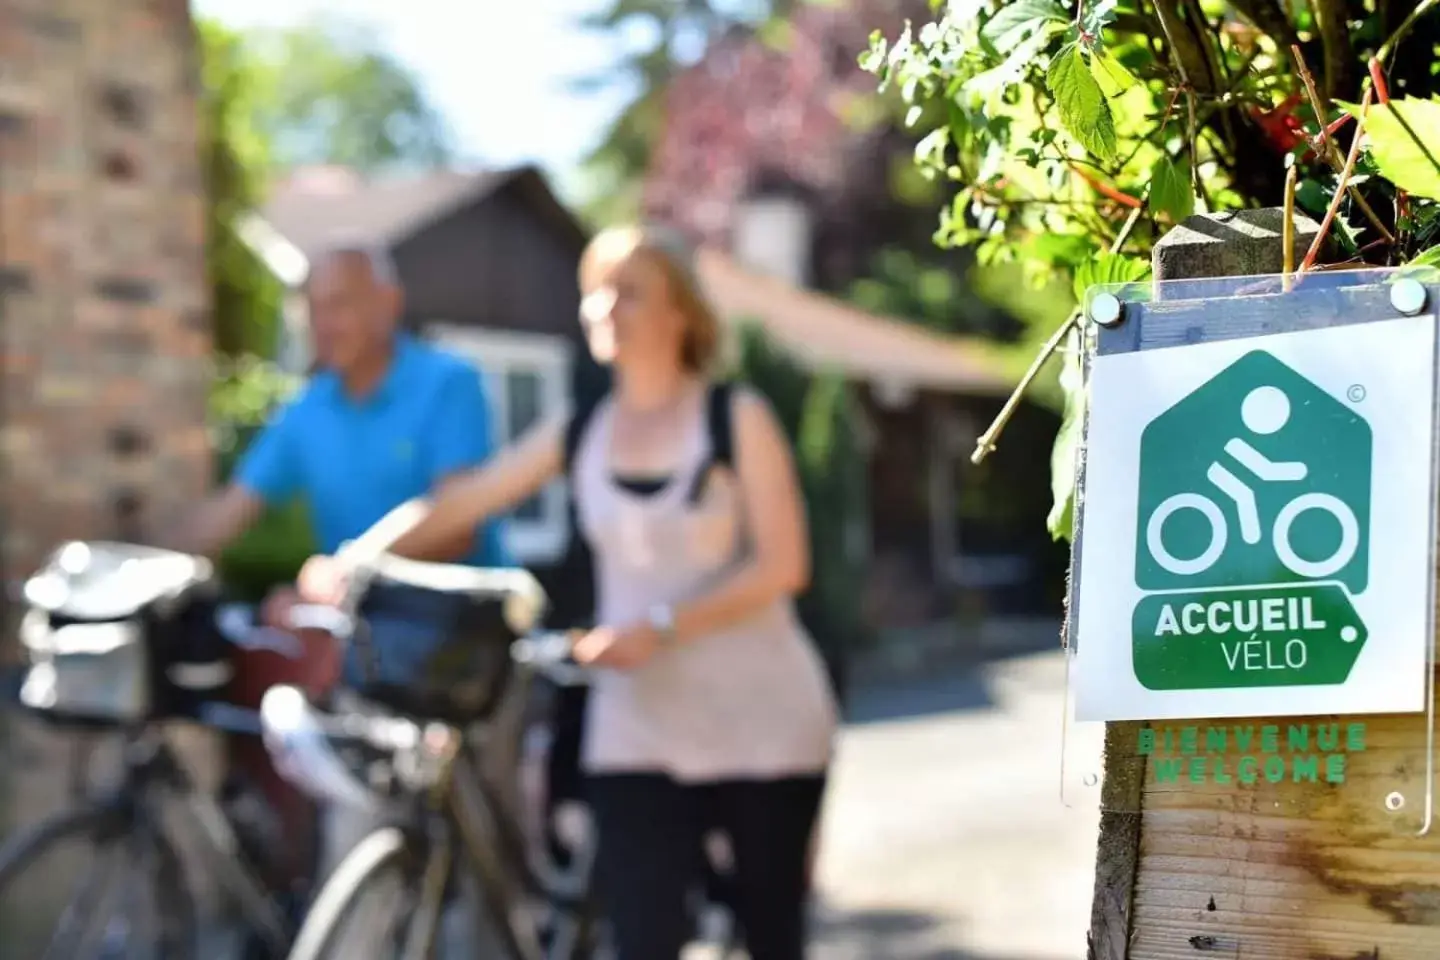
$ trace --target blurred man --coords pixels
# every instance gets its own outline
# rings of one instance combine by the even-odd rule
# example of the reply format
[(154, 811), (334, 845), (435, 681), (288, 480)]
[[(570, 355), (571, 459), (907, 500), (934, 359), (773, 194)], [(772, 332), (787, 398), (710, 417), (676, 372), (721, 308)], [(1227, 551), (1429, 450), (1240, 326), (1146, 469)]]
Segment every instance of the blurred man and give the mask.
[[(301, 393), (283, 408), (246, 451), (230, 482), (190, 518), (178, 547), (213, 557), (238, 537), (270, 506), (281, 506), (298, 497), (307, 501), (318, 549), (331, 554), (346, 540), (354, 539), (400, 503), (441, 489), (451, 478), (483, 461), (491, 453), (490, 414), (478, 372), (464, 360), (421, 343), (397, 328), (403, 297), (393, 264), (386, 254), (345, 246), (314, 260), (306, 290), (317, 371)], [(333, 684), (339, 673), (339, 654), (325, 637), (303, 636), (300, 660), (265, 651), (246, 653), (238, 673), (241, 705), (256, 706), (265, 688), (276, 683), (298, 684), (317, 696)], [(285, 836), (286, 874), (296, 879), (310, 873), (315, 859), (311, 804), (275, 775), (259, 742), (236, 743), (234, 764), (258, 780), (279, 812)], [(430, 560), (492, 566), (507, 565), (497, 525), (490, 524), (458, 539)], [(266, 600), (262, 614), (268, 624), (283, 628), (296, 595), (287, 584)], [(343, 827), (326, 847), (345, 843)], [(328, 867), (344, 850), (327, 851)]]
[[(277, 415), (247, 450), (228, 485), (193, 517), (185, 536), (193, 552), (214, 555), (245, 531), (267, 506), (279, 506), (297, 497), (307, 500), (319, 549), (327, 554), (357, 536), (401, 502), (440, 489), (450, 478), (485, 459), (491, 450), (489, 412), (478, 372), (464, 360), (430, 347), (397, 330), (403, 299), (392, 262), (385, 255), (361, 249), (339, 249), (316, 260), (306, 288), (317, 372), (305, 389)], [(504, 562), (499, 529), (492, 524), (448, 546), (444, 554), (425, 559), (493, 565)], [(267, 601), (267, 613), (277, 616), (295, 595), (288, 587)]]

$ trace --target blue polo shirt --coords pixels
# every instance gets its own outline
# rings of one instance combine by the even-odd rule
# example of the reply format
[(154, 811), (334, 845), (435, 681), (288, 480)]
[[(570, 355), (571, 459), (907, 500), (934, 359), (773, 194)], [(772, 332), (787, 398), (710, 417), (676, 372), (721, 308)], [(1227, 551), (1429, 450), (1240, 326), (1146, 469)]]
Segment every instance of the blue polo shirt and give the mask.
[[(335, 373), (319, 372), (255, 439), (237, 466), (234, 479), (273, 507), (301, 497), (307, 500), (318, 546), (331, 554), (345, 541), (354, 539), (403, 502), (430, 493), (442, 479), (480, 464), (492, 453), (490, 410), (478, 371), (463, 359), (400, 334), (389, 370), (377, 389), (361, 400), (351, 399)], [(475, 549), (464, 562), (479, 566), (510, 566), (502, 541), (500, 522), (491, 521), (477, 530)]]

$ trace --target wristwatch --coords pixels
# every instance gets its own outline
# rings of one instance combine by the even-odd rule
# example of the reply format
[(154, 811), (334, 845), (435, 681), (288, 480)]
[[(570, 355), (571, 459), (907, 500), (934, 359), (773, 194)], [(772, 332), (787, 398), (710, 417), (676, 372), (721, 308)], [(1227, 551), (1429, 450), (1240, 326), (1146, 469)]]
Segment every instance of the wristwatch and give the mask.
[(651, 607), (648, 613), (648, 621), (650, 626), (655, 629), (659, 637), (660, 645), (664, 647), (671, 645), (675, 638), (675, 618), (673, 608), (667, 604), (658, 604)]

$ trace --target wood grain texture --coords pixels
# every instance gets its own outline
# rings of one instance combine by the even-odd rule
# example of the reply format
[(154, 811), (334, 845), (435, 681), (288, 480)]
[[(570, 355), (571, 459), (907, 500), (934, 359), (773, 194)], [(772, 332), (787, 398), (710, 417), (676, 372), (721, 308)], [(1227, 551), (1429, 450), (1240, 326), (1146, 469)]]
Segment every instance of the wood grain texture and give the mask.
[[(1424, 820), (1428, 718), (1424, 713), (1363, 718), (1291, 718), (1226, 721), (1245, 725), (1366, 721), (1366, 750), (1348, 755), (1344, 783), (1157, 783), (1149, 772), (1140, 800), (1140, 848), (1134, 888), (1129, 960), (1166, 960), (1207, 956), (1263, 960), (1434, 960), (1440, 956), (1440, 825), (1419, 837)], [(1398, 811), (1387, 808), (1386, 799), (1396, 794), (1405, 799)]]
[(1105, 778), (1102, 788), (1102, 808), (1087, 960), (1126, 960), (1142, 829), (1141, 807), (1144, 785), (1143, 768), (1133, 762), (1136, 737), (1143, 723), (1108, 723), (1105, 742)]
[[(1277, 725), (1283, 733), (1292, 723), (1366, 722), (1365, 750), (1346, 754), (1344, 781), (1257, 783), (1157, 782), (1153, 761), (1142, 762), (1116, 738), (1136, 737), (1135, 724), (1108, 724), (1101, 846), (1098, 850), (1090, 948), (1092, 960), (1440, 960), (1440, 823), (1424, 835), (1430, 719), (1425, 713), (1365, 717), (1226, 720), (1215, 725)], [(1158, 242), (1151, 258), (1156, 280), (1190, 280), (1277, 272), (1281, 269), (1280, 210), (1261, 210), (1239, 215), (1193, 216)], [(1199, 341), (1203, 332), (1185, 317), (1193, 305), (1166, 301), (1231, 295), (1228, 285), (1157, 288), (1144, 325), (1130, 324), (1100, 333), (1101, 354)], [(1387, 316), (1373, 289), (1325, 289), (1297, 292), (1319, 322), (1358, 312)], [(1258, 289), (1259, 298), (1232, 302), (1230, 335), (1262, 334), (1275, 305)], [(1208, 725), (1204, 719), (1169, 723), (1174, 727)], [(1397, 810), (1386, 805), (1392, 794), (1405, 798)]]

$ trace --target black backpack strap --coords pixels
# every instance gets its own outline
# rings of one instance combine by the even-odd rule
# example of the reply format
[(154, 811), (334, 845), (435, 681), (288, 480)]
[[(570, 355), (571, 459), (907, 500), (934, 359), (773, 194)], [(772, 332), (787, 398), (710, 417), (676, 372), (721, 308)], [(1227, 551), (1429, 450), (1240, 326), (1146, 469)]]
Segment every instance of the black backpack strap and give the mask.
[(719, 465), (734, 470), (733, 414), (732, 409), (734, 391), (731, 384), (722, 382), (711, 386), (707, 399), (706, 423), (711, 449), (710, 456), (696, 475), (687, 496), (687, 501), (692, 504), (698, 503), (704, 495), (713, 469)]
[(578, 448), (588, 427), (606, 394), (600, 394), (579, 401), (566, 426), (564, 437), (563, 458), (563, 471), (566, 476), (570, 474)]
[(733, 409), (733, 385), (726, 381), (712, 385), (708, 397), (707, 426), (711, 447), (711, 463), (734, 469)]

